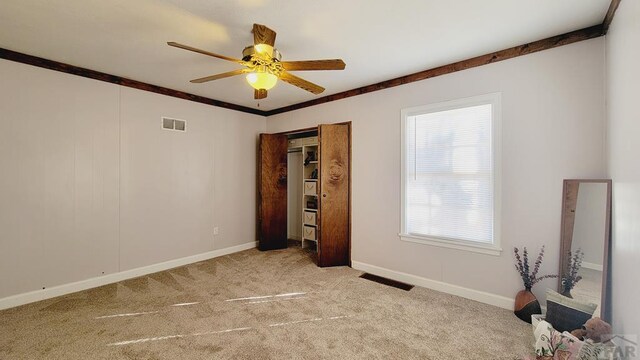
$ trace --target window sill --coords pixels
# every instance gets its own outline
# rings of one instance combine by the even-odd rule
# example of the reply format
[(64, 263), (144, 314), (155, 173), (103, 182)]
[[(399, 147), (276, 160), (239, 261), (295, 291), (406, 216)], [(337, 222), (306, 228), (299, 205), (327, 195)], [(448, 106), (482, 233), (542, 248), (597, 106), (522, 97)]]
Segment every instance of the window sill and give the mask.
[(447, 240), (420, 236), (409, 234), (399, 234), (400, 239), (404, 241), (428, 245), (446, 248), (466, 251), (495, 256), (500, 256), (503, 251), (499, 246), (479, 244), (457, 240)]

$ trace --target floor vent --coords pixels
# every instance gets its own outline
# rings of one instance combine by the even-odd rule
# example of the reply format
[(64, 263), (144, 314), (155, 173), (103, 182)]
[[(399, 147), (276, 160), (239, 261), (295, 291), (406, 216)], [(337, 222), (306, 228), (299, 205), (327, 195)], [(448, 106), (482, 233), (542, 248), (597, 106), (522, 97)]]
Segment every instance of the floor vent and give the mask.
[(365, 273), (360, 276), (361, 278), (376, 282), (385, 285), (397, 288), (403, 290), (407, 291), (411, 290), (414, 286), (412, 285), (393, 280), (382, 277), (367, 273)]
[(186, 121), (164, 117), (162, 117), (162, 127), (163, 129), (179, 131), (186, 131)]

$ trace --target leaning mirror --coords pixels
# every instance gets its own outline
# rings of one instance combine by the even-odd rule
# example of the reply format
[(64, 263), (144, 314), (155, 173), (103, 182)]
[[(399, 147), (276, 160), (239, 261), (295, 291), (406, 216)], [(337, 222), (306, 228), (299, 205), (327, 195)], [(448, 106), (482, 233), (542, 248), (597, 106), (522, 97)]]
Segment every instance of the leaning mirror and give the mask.
[(563, 193), (562, 224), (560, 262), (559, 292), (582, 302), (599, 305), (594, 315), (602, 318), (606, 321), (611, 321), (608, 297), (608, 292), (611, 203), (611, 180), (596, 180), (578, 179), (576, 180), (564, 180)]

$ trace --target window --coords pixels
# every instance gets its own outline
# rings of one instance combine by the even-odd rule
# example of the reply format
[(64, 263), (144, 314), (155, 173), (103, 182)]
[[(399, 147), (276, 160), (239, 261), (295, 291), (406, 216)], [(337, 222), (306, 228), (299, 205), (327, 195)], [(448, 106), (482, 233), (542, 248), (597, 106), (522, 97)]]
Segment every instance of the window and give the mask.
[(499, 185), (500, 127), (500, 93), (469, 98), (402, 110), (402, 175), (401, 239), (405, 240), (458, 249), (465, 249), (486, 254), (499, 255), (501, 250), (499, 244), (499, 207), (500, 189)]

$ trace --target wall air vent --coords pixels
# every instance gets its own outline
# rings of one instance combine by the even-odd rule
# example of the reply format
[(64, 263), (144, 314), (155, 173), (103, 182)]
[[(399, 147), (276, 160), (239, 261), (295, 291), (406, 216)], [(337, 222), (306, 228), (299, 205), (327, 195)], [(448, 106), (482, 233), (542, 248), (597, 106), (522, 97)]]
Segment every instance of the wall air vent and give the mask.
[(182, 131), (186, 131), (186, 121), (182, 120), (174, 119), (172, 118), (162, 117), (162, 128), (167, 130)]

